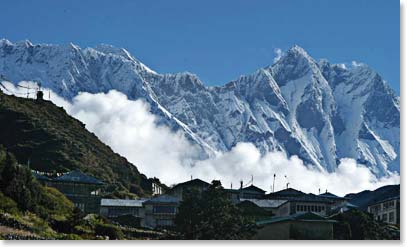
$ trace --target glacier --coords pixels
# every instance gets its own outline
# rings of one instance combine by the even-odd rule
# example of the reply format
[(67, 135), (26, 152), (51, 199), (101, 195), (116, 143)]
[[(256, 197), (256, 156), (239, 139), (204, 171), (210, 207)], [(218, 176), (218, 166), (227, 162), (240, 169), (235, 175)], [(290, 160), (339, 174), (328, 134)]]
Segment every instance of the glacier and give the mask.
[(282, 151), (288, 156), (296, 155), (303, 160), (306, 165), (334, 173), (341, 158), (353, 158), (360, 164), (367, 166), (378, 177), (386, 175), (391, 172), (400, 172), (400, 99), (381, 76), (367, 65), (358, 63), (352, 65), (332, 64), (324, 58), (318, 61), (313, 58), (302, 48), (295, 45), (269, 66), (259, 69), (251, 74), (242, 76), (221, 86), (207, 86), (194, 74), (187, 72), (168, 74), (161, 74), (149, 68), (126, 50), (103, 44), (92, 48), (82, 48), (71, 43), (66, 45), (34, 44), (27, 40), (14, 43), (2, 38), (0, 42), (0, 72), (2, 79), (16, 83), (25, 80), (35, 81), (45, 88), (49, 88), (65, 99), (70, 100), (80, 92), (99, 93), (114, 89), (127, 95), (129, 99), (142, 99), (150, 104), (152, 113), (158, 117), (159, 123), (167, 126), (174, 130), (182, 131), (191, 142), (201, 148), (201, 159), (231, 150), (238, 142), (251, 142), (263, 153), (270, 151)]

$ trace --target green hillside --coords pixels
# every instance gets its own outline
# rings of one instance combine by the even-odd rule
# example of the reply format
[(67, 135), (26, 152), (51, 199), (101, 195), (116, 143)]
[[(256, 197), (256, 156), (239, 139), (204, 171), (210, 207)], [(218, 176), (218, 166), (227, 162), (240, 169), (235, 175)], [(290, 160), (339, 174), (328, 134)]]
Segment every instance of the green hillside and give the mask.
[(0, 143), (10, 152), (14, 154), (19, 163), (29, 165), (31, 169), (52, 172), (66, 172), (77, 168), (103, 181), (107, 184), (106, 188), (107, 196), (120, 197), (133, 194), (143, 196), (151, 193), (151, 179), (140, 173), (135, 166), (113, 151), (93, 134), (86, 130), (84, 124), (68, 115), (64, 109), (55, 105), (49, 101), (39, 101), (6, 95), (0, 92)]

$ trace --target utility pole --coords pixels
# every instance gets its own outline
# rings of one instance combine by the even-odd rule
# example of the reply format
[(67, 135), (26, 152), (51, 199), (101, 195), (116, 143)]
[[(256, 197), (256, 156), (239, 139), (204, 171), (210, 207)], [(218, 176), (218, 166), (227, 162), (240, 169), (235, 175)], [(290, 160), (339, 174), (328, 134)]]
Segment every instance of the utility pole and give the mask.
[(272, 192), (274, 193), (275, 188), (275, 184), (276, 174), (274, 173), (273, 179), (273, 183)]
[(290, 185), (287, 175), (285, 175), (286, 181), (286, 189), (288, 189), (289, 183)]

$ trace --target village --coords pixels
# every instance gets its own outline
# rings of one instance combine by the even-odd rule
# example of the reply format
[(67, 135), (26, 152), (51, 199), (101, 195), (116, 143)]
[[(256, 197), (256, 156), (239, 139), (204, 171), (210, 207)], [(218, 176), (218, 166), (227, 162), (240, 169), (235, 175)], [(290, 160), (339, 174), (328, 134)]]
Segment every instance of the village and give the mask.
[[(282, 190), (269, 193), (254, 185), (253, 182), (245, 187), (241, 181), (239, 189), (223, 189), (227, 198), (235, 205), (257, 209), (267, 213), (268, 216), (256, 217), (256, 228), (253, 239), (334, 239), (334, 226), (337, 216), (351, 210), (358, 209), (357, 205), (350, 203), (350, 198), (337, 196), (327, 191), (319, 194), (305, 193), (299, 190), (287, 186)], [(164, 230), (172, 230), (175, 226), (175, 218), (186, 193), (191, 190), (202, 192), (208, 189), (211, 184), (198, 178), (179, 183), (166, 190), (158, 184), (152, 182), (151, 186), (152, 196), (147, 198), (129, 199), (117, 199), (105, 198), (101, 196), (105, 183), (78, 170), (60, 174), (55, 177), (50, 177), (45, 173), (33, 170), (32, 173), (43, 185), (56, 188), (72, 201), (76, 207), (86, 214), (95, 214), (100, 215), (120, 224), (147, 229)], [(391, 226), (400, 226), (400, 196), (395, 197), (389, 197), (373, 203), (363, 210), (372, 215), (375, 221)]]

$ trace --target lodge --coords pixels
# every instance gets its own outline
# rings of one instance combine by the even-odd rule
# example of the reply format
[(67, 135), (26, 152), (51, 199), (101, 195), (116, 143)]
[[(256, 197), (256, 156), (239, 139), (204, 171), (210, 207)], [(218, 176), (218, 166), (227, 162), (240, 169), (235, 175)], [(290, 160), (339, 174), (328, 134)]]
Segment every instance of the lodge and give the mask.
[(400, 225), (400, 196), (395, 196), (397, 197), (392, 197), (388, 198), (375, 202), (368, 206), (367, 211), (372, 214), (374, 218), (378, 221), (382, 221), (389, 224)]
[[(349, 198), (337, 196), (328, 192), (317, 195), (290, 188), (266, 194), (264, 190), (252, 184), (244, 187), (242, 182), (239, 189), (224, 189), (226, 197), (234, 204), (238, 206), (243, 205), (258, 208), (260, 212), (269, 212), (256, 219), (257, 230), (254, 239), (333, 239), (332, 227), (335, 221), (329, 219), (335, 215), (357, 207), (349, 202)], [(50, 176), (41, 172), (33, 171), (34, 176), (43, 184), (57, 188), (80, 209), (87, 214), (92, 213), (101, 215), (122, 224), (153, 229), (171, 229), (175, 227), (175, 219), (180, 204), (184, 198), (186, 191), (203, 192), (209, 188), (210, 183), (197, 178), (177, 184), (165, 191), (157, 184), (152, 184), (153, 195), (149, 198), (129, 199), (119, 199), (101, 198), (101, 193), (104, 183), (101, 181), (78, 170), (75, 170), (67, 173)], [(389, 198), (369, 205), (368, 212), (373, 214), (376, 220), (380, 220), (392, 224), (399, 224), (400, 202), (399, 198)]]
[(91, 176), (85, 174), (78, 170), (75, 170), (56, 177), (47, 177), (36, 171), (33, 171), (33, 175), (41, 182), (46, 185), (57, 189), (73, 202), (75, 206), (81, 210), (86, 213), (100, 213), (100, 207), (101, 201), (100, 192), (102, 187), (104, 183), (97, 179)]

